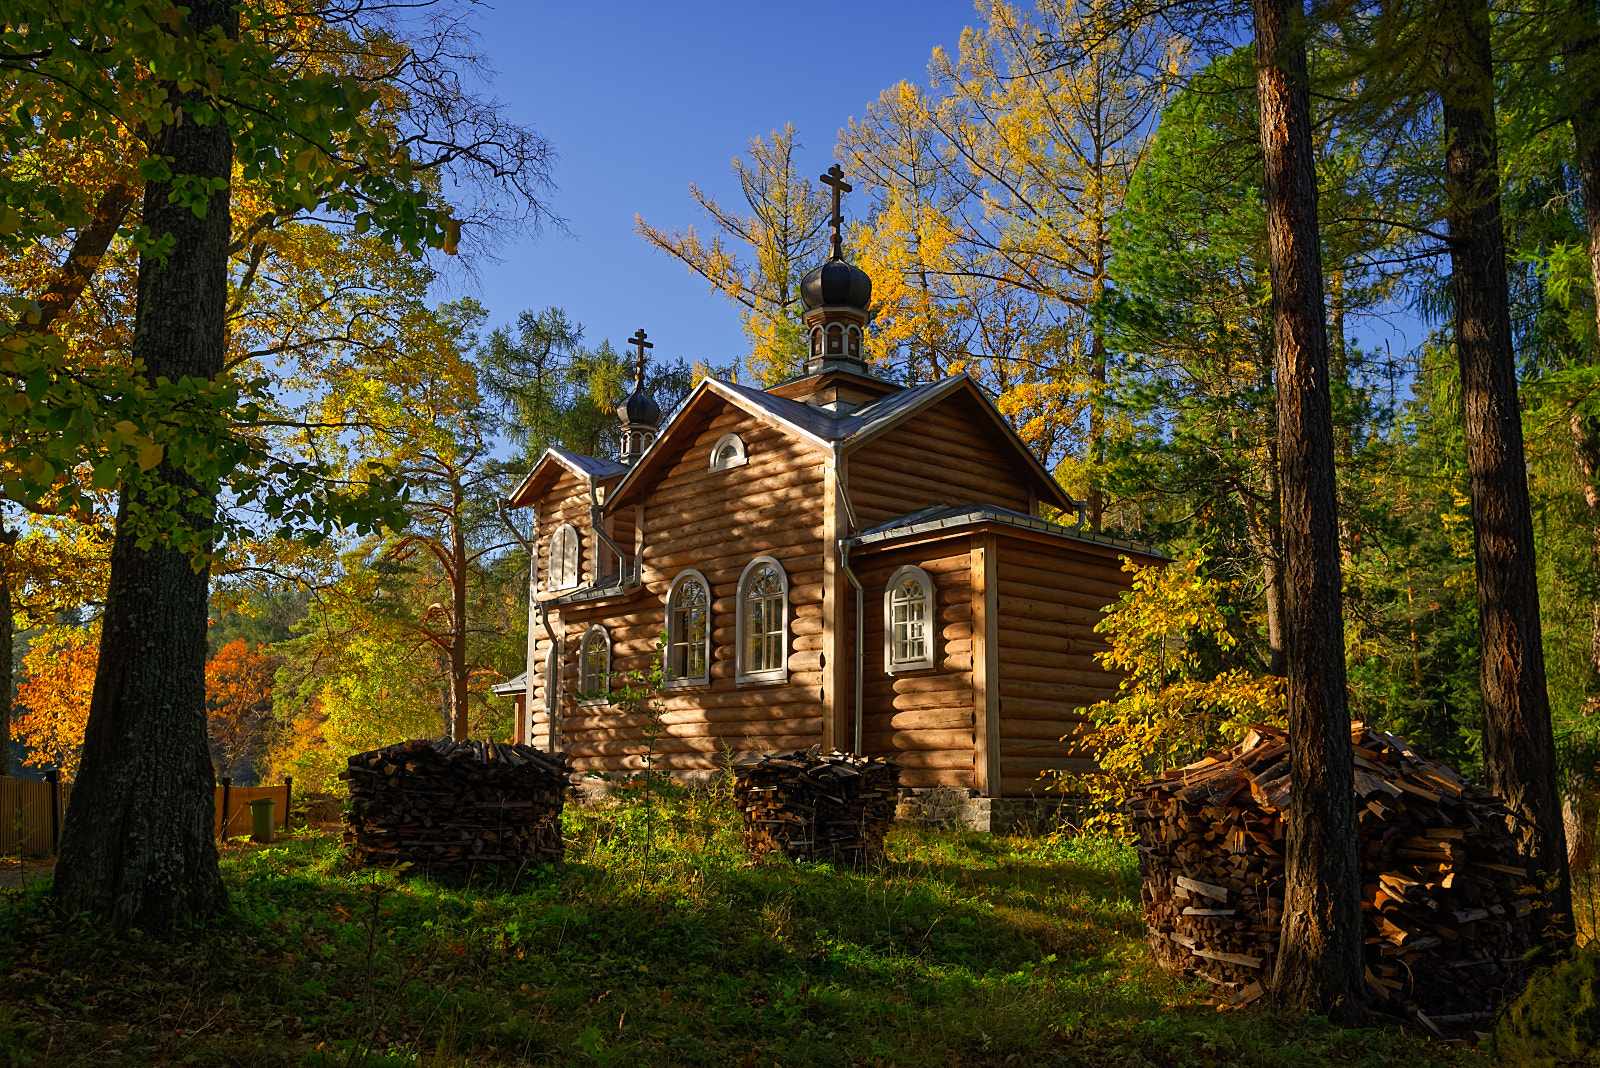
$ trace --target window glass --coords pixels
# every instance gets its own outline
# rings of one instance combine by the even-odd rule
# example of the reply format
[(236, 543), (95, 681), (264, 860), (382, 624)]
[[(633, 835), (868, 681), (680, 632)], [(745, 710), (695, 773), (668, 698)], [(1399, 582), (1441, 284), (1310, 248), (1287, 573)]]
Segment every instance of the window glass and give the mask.
[(784, 666), (784, 638), (785, 620), (784, 589), (781, 577), (773, 567), (763, 565), (746, 582), (743, 602), (744, 616), (744, 672), (749, 673), (781, 670)]
[(580, 688), (586, 700), (595, 700), (609, 690), (609, 642), (604, 631), (597, 627), (591, 629), (586, 635), (580, 650)]
[(669, 604), (669, 650), (667, 672), (672, 679), (704, 678), (708, 675), (707, 650), (709, 597), (705, 588), (697, 579), (689, 578), (678, 585)]
[(892, 641), (892, 661), (900, 663), (924, 660), (928, 657), (926, 632), (927, 614), (927, 596), (923, 585), (913, 576), (903, 577), (893, 591), (891, 605)]

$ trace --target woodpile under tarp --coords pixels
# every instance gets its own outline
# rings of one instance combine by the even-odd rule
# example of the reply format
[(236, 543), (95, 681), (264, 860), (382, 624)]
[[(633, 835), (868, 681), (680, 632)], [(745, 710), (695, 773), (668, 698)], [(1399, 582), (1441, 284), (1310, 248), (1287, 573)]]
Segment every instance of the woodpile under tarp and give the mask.
[(413, 873), (463, 875), (514, 871), (528, 865), (559, 862), (563, 857), (561, 818), (570, 771), (565, 754), (545, 752), (525, 745), (446, 740), (415, 739), (352, 756), (340, 777), (349, 784), (350, 802), (345, 842), (353, 846), (361, 864), (388, 866), (409, 862)]
[(898, 795), (899, 765), (881, 758), (857, 756), (838, 752), (824, 754), (818, 749), (771, 755), (735, 765), (735, 800), (743, 815), (743, 837), (746, 850), (757, 858), (777, 851), (792, 860), (823, 861), (854, 866), (877, 863), (882, 858), (885, 833), (893, 821)]
[[(1366, 981), (1375, 1010), (1417, 1019), (1436, 1031), (1485, 1029), (1502, 997), (1516, 992), (1521, 957), (1532, 945), (1529, 918), (1534, 896), (1509, 829), (1507, 808), (1494, 794), (1415, 752), (1403, 738), (1352, 724), (1366, 940)], [(1285, 819), (1290, 804), (1288, 744), (1283, 730), (1254, 725), (1240, 745), (1141, 784), (1129, 807), (1137, 839), (1149, 943), (1160, 961), (1219, 987), (1219, 1003), (1243, 1005), (1262, 995), (1273, 978), (1283, 908)]]

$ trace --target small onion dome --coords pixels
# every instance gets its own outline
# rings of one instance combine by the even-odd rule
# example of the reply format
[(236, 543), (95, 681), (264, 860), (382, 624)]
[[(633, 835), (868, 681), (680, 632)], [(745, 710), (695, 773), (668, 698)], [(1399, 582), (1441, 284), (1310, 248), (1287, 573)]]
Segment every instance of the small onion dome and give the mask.
[(636, 382), (634, 390), (616, 410), (619, 421), (623, 424), (658, 426), (661, 418), (660, 408), (653, 398), (645, 391), (642, 382)]
[(870, 303), (872, 292), (871, 278), (863, 271), (840, 258), (831, 258), (821, 266), (808, 273), (801, 282), (801, 295), (807, 310), (825, 306), (847, 306), (865, 310)]

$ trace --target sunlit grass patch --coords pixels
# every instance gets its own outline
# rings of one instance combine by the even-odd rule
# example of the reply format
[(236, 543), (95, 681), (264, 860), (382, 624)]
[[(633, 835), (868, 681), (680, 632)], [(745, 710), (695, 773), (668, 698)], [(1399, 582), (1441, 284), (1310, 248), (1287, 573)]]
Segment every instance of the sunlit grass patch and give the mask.
[(725, 799), (680, 793), (648, 815), (655, 842), (645, 861), (643, 805), (576, 806), (566, 815), (567, 862), (463, 883), (437, 881), (420, 874), (355, 869), (335, 837), (303, 833), (266, 847), (228, 847), (223, 858), (235, 914), (176, 947), (133, 936), (111, 939), (48, 915), (33, 895), (7, 898), (0, 956), (10, 977), (0, 998), (0, 1064), (91, 1063), (112, 1040), (127, 1063), (450, 1065), (1123, 1065), (1465, 1064), (1472, 1059), (1404, 1035), (1340, 1031), (1312, 1021), (1218, 1014), (1195, 1006), (1193, 992), (1152, 967), (1144, 947), (1134, 854), (1118, 842), (1055, 836), (1000, 838), (960, 831), (896, 827), (882, 868), (870, 871), (748, 860), (741, 851), (737, 815)]

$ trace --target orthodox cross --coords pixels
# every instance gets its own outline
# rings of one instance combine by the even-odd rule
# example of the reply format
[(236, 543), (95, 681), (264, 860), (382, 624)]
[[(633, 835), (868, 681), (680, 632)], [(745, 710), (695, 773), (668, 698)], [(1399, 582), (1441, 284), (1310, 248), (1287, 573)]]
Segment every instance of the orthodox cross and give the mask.
[(642, 386), (646, 355), (644, 351), (653, 347), (653, 343), (646, 341), (647, 335), (642, 327), (628, 341), (637, 347), (637, 363), (636, 386)]
[(832, 217), (831, 221), (832, 259), (842, 260), (841, 215), (841, 193), (853, 191), (853, 186), (843, 181), (843, 171), (836, 162), (820, 178), (821, 183), (832, 188)]

